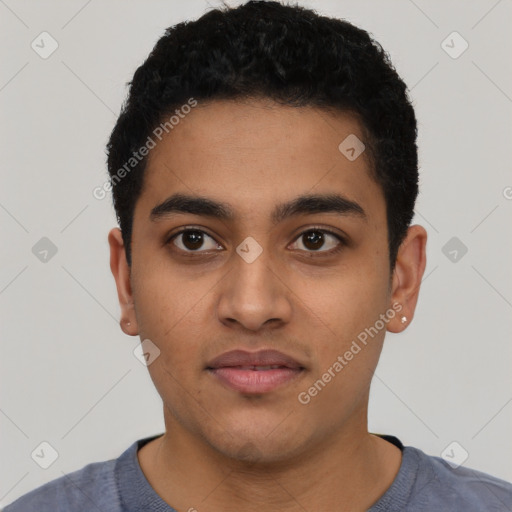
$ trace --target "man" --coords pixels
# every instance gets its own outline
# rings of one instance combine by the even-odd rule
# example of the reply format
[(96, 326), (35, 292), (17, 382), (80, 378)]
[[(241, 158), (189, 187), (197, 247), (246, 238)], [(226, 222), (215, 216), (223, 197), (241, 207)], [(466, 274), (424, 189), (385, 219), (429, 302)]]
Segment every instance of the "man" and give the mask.
[(418, 189), (416, 119), (403, 83), (380, 46), (365, 32), (346, 22), (319, 16), (303, 8), (253, 0), (235, 9), (212, 10), (198, 20), (169, 28), (134, 76), (128, 98), (108, 143), (108, 165), (119, 227), (109, 231), (110, 265), (117, 285), (123, 332), (141, 339), (150, 374), (164, 404), (165, 433), (136, 441), (118, 459), (93, 464), (35, 490), (6, 508), (4, 512), (101, 510), (110, 511), (328, 511), (456, 511), (511, 510), (512, 484), (463, 466), (455, 469), (441, 459), (403, 445), (396, 437), (368, 433), (367, 416), (370, 383), (381, 353), (385, 332), (401, 332), (412, 322), (425, 265), (426, 230), (411, 223)]

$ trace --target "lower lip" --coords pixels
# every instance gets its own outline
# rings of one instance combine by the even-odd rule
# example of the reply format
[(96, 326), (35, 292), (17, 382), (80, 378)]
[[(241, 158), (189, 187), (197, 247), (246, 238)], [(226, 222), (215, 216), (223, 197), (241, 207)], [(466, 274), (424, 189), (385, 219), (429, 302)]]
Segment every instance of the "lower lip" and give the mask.
[(253, 370), (241, 369), (234, 367), (221, 367), (223, 368), (209, 369), (210, 373), (216, 376), (222, 382), (234, 390), (245, 393), (264, 393), (272, 391), (290, 382), (302, 374), (302, 369), (283, 368), (264, 370)]

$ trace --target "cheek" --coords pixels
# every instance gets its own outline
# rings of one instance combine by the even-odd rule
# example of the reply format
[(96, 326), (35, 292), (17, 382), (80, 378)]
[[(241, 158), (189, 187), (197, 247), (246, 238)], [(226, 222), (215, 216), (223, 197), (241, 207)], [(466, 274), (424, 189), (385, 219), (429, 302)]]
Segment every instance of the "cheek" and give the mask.
[(358, 264), (342, 266), (330, 275), (317, 279), (295, 280), (293, 287), (294, 291), (300, 298), (306, 309), (311, 312), (311, 320), (323, 327), (329, 333), (333, 336), (344, 336), (351, 334), (374, 320), (375, 315), (378, 315), (386, 304), (387, 294), (387, 275), (380, 266), (372, 263), (363, 265), (359, 260)]
[(386, 327), (380, 321), (375, 329), (376, 323), (387, 308), (389, 271), (380, 254), (364, 259), (360, 258), (352, 264), (343, 267), (329, 278), (319, 282), (303, 282), (300, 288), (294, 287), (305, 304), (304, 310), (309, 318), (303, 320), (310, 325), (303, 332), (310, 332), (313, 336), (311, 343), (315, 348), (318, 365), (315, 369), (315, 375), (324, 373), (332, 366), (339, 356), (343, 356), (349, 350), (347, 368), (343, 370), (344, 375), (367, 368), (374, 368), (378, 360)]
[(158, 347), (159, 355), (148, 367), (151, 378), (158, 392), (165, 404), (173, 409), (175, 414), (181, 417), (186, 409), (190, 407), (189, 401), (192, 396), (196, 402), (200, 399), (200, 391), (194, 384), (203, 368), (202, 348), (201, 339), (205, 340), (204, 329), (200, 329), (197, 319), (199, 314), (195, 308), (185, 308), (177, 301), (172, 303), (168, 302), (169, 307), (157, 309), (147, 308), (139, 315), (144, 318), (143, 328), (140, 332), (141, 339), (149, 339)]
[[(199, 356), (200, 348), (200, 338), (193, 317), (193, 310), (187, 315), (183, 305), (166, 299), (166, 308), (162, 307), (153, 295), (152, 300), (143, 304), (139, 302), (137, 315), (139, 326), (139, 334), (141, 341), (150, 340), (149, 346), (159, 354), (147, 368), (156, 387), (162, 398), (174, 396), (179, 399), (180, 382), (185, 386), (189, 382), (201, 361)], [(154, 299), (154, 307), (151, 306)]]
[(214, 290), (215, 279), (211, 278), (194, 279), (191, 275), (184, 272), (176, 265), (159, 265), (153, 262), (144, 268), (139, 270), (133, 278), (133, 293), (140, 335), (165, 341), (184, 331), (185, 327), (196, 326), (199, 318), (204, 316), (204, 312), (209, 296)]

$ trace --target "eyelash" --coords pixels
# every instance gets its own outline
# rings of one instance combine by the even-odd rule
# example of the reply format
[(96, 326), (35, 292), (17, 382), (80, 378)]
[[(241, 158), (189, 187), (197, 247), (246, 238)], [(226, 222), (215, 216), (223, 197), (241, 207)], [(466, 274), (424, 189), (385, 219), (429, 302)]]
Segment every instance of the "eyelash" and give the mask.
[[(302, 232), (294, 239), (294, 243), (307, 233), (314, 232), (318, 232), (330, 235), (337, 239), (340, 243), (333, 249), (326, 251), (320, 251), (322, 250), (314, 251), (310, 250), (310, 251), (299, 250), (300, 252), (304, 252), (308, 255), (313, 256), (320, 255), (320, 257), (325, 256), (330, 256), (336, 254), (342, 250), (346, 244), (346, 242), (339, 234), (327, 229), (313, 226)], [(166, 240), (165, 244), (168, 245), (172, 243), (179, 235), (190, 232), (198, 232), (208, 236), (218, 243), (213, 236), (201, 229), (193, 227), (186, 227), (175, 233)], [(176, 246), (176, 250), (178, 251), (186, 257), (198, 257), (207, 251), (184, 251)]]

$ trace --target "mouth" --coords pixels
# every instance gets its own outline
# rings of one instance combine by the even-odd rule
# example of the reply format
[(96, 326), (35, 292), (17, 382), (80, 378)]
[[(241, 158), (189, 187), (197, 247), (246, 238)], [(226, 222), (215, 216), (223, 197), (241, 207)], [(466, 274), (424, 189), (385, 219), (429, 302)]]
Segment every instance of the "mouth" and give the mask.
[(251, 394), (260, 394), (270, 392), (287, 384), (301, 376), (305, 371), (305, 367), (289, 356), (274, 350), (265, 350), (253, 353), (240, 350), (234, 350), (221, 355), (207, 365), (206, 370), (223, 384), (229, 388), (242, 393)]

